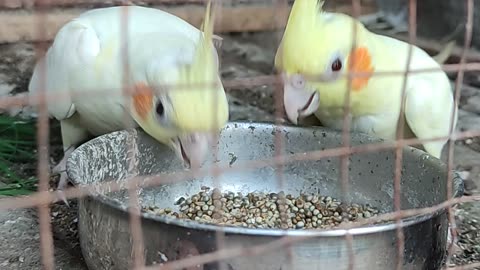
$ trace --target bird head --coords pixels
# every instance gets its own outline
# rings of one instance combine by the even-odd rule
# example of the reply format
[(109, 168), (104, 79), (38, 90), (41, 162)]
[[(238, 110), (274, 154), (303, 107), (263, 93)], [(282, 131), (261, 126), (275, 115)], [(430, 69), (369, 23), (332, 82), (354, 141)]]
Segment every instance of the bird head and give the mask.
[(171, 75), (175, 83), (164, 86), (153, 86), (143, 83), (136, 83), (130, 108), (132, 115), (136, 122), (150, 135), (159, 141), (170, 146), (185, 163), (192, 168), (198, 168), (203, 162), (206, 155), (210, 150), (216, 136), (228, 120), (229, 115), (226, 94), (218, 74), (218, 60), (212, 39), (213, 31), (213, 16), (210, 18), (210, 2), (206, 10), (205, 20), (202, 26), (202, 31), (194, 53), (193, 59), (190, 63), (179, 66), (165, 76)]
[[(282, 40), (275, 57), (275, 69), (281, 73), (284, 86), (284, 104), (287, 115), (290, 121), (297, 124), (300, 117), (306, 117), (314, 113), (319, 107), (322, 94), (327, 94), (331, 96), (337, 96), (337, 99), (344, 99), (348, 84), (348, 72), (368, 73), (373, 71), (371, 54), (367, 44), (366, 31), (363, 25), (347, 15), (335, 13), (329, 13), (322, 10), (324, 1), (318, 0), (295, 0), (286, 27)], [(367, 85), (371, 76), (362, 75), (352, 79), (351, 86), (352, 91), (359, 91)], [(356, 27), (356, 41), (352, 38)], [(356, 45), (352, 50), (354, 40)]]

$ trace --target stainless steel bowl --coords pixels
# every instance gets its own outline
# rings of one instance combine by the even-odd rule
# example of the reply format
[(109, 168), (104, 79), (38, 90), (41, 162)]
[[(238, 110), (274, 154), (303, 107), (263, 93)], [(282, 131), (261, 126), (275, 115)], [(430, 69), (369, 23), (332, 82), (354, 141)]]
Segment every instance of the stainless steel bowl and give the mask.
[[(217, 250), (216, 231), (225, 231), (225, 248), (240, 247), (252, 247), (257, 244), (264, 244), (286, 235), (296, 236), (315, 235), (307, 240), (291, 244), (289, 249), (275, 249), (259, 255), (234, 257), (224, 260), (229, 270), (278, 269), (348, 269), (349, 257), (344, 230), (308, 231), (287, 231), (268, 229), (251, 229), (208, 225), (165, 218), (143, 213), (142, 222), (147, 264), (177, 260), (186, 256), (211, 252)], [(91, 184), (114, 179), (123, 184), (128, 176), (127, 141), (135, 142), (138, 152), (138, 173), (141, 175), (182, 171), (182, 165), (173, 152), (141, 131), (129, 130), (108, 134), (94, 139), (77, 148), (68, 160), (67, 167), (69, 177), (75, 185)], [(125, 190), (104, 195), (93, 194), (79, 200), (79, 233), (83, 254), (90, 269), (128, 269), (132, 262), (131, 238), (127, 208), (129, 195)], [(275, 166), (221, 174), (219, 179), (221, 191), (248, 192), (255, 191), (276, 192), (283, 191), (297, 195), (302, 191), (316, 192), (335, 197), (342, 196), (339, 175), (340, 158), (330, 157), (315, 161), (296, 161), (283, 166), (284, 184), (282, 188), (278, 184)], [(368, 203), (385, 211), (393, 211), (393, 184), (395, 157), (393, 149), (377, 152), (355, 154), (350, 157), (349, 174), (349, 194), (342, 198), (360, 203)], [(401, 203), (403, 209), (426, 207), (446, 200), (446, 166), (439, 160), (411, 147), (406, 147), (403, 152), (402, 187)], [(404, 231), (405, 238), (404, 269), (439, 269), (446, 251), (448, 220), (444, 210), (434, 214), (406, 219)], [(227, 125), (222, 132), (217, 159), (221, 166), (236, 163), (260, 159), (270, 159), (275, 155), (274, 139), (275, 125), (260, 123), (235, 122)], [(355, 269), (395, 269), (397, 249), (396, 229), (392, 223), (351, 229)], [(279, 128), (284, 141), (283, 154), (299, 153), (341, 146), (341, 133), (324, 128), (284, 126)], [(205, 185), (215, 187), (213, 176), (143, 189), (139, 195), (143, 205), (155, 205), (161, 207), (175, 207), (174, 202), (181, 196), (187, 196), (197, 192)], [(380, 142), (381, 140), (362, 134), (351, 134), (351, 145)], [(463, 195), (463, 181), (456, 175), (453, 188), (456, 197)], [(194, 269), (219, 269), (218, 263), (210, 263)]]

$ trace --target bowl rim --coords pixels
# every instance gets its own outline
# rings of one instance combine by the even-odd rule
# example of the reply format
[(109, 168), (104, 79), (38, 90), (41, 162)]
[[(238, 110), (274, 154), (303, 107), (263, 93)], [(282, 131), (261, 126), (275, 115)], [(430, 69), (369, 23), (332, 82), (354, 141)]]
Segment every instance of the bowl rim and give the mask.
[[(146, 220), (156, 223), (161, 223), (165, 225), (173, 225), (188, 230), (198, 230), (214, 232), (221, 232), (232, 235), (231, 234), (270, 237), (268, 236), (333, 237), (337, 237), (344, 236), (348, 234), (354, 236), (391, 231), (396, 230), (398, 226), (396, 222), (392, 221), (386, 223), (370, 225), (365, 225), (347, 229), (343, 228), (319, 229), (290, 229), (250, 228), (235, 226), (223, 226), (197, 222), (198, 221), (176, 219), (178, 218), (163, 216), (141, 211), (140, 218)], [(342, 133), (340, 131), (320, 126), (298, 126), (288, 123), (284, 123), (278, 126), (274, 123), (257, 121), (229, 121), (222, 130), (230, 126), (247, 125), (245, 124), (272, 128), (279, 127), (304, 129), (332, 133)], [(67, 160), (66, 166), (69, 180), (73, 185), (78, 186), (86, 185), (81, 183), (76, 179), (75, 175), (71, 175), (69, 168), (73, 163), (73, 158), (77, 156), (83, 148), (90, 147), (95, 141), (103, 140), (104, 137), (116, 134), (124, 134), (130, 132), (134, 129), (125, 129), (108, 133), (94, 138), (82, 144), (73, 151)], [(103, 194), (95, 194), (89, 191), (87, 196), (96, 201), (121, 212), (129, 215), (127, 205), (121, 204), (117, 201)], [(404, 153), (408, 152), (412, 157), (429, 155), (429, 162), (440, 170), (446, 170), (448, 166), (441, 160), (432, 156), (425, 152), (414, 147), (408, 145), (402, 148)], [(440, 209), (435, 212), (421, 215), (416, 215), (402, 219), (400, 227), (402, 228), (414, 225), (426, 221), (447, 211), (444, 209)], [(355, 133), (355, 136), (359, 136), (369, 140), (383, 142), (386, 140), (363, 133)], [(453, 197), (459, 197), (458, 193), (463, 193), (461, 186), (464, 180), (460, 178), (462, 182), (457, 188), (453, 187)], [(147, 134), (139, 128), (134, 128), (139, 132)]]

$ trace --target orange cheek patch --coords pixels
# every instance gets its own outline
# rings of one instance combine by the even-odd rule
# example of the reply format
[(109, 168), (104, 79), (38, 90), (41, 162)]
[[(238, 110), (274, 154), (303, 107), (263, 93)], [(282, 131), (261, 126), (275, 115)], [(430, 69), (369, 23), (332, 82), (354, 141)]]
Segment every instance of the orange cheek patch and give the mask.
[[(359, 47), (354, 50), (350, 56), (349, 63), (349, 71), (355, 73), (366, 73), (373, 72), (372, 61), (370, 54), (368, 49), (364, 47)], [(372, 75), (373, 74), (366, 75), (362, 74), (358, 74), (358, 76), (353, 77), (352, 82), (352, 89), (355, 91), (359, 91), (367, 85)]]
[(152, 108), (153, 94), (151, 89), (146, 85), (142, 83), (139, 83), (135, 85), (135, 92), (133, 95), (133, 104), (134, 108), (139, 116), (144, 119), (145, 119), (150, 112)]

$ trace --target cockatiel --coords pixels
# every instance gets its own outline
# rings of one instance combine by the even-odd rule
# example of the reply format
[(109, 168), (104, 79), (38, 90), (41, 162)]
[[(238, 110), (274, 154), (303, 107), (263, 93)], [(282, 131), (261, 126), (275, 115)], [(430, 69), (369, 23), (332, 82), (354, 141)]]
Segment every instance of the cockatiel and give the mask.
[[(324, 126), (339, 130), (343, 128), (344, 107), (348, 84), (347, 72), (364, 72), (401, 71), (406, 69), (409, 44), (402, 41), (370, 32), (360, 23), (348, 15), (324, 12), (322, 9), (323, 1), (311, 0), (296, 0), (293, 5), (282, 40), (275, 58), (275, 68), (282, 73), (284, 85), (284, 104), (288, 119), (296, 125), (299, 118), (314, 114)], [(398, 120), (402, 116), (406, 121), (404, 137), (426, 139), (449, 135), (452, 116), (455, 128), (457, 120), (457, 108), (454, 104), (451, 86), (447, 76), (442, 70), (436, 72), (409, 74), (406, 86), (406, 98), (404, 115), (400, 115), (404, 74), (372, 75), (353, 78), (351, 83), (350, 102), (351, 131), (370, 134), (388, 140), (395, 140)], [(435, 60), (420, 48), (414, 46), (409, 70), (441, 68)], [(424, 150), (435, 157), (440, 158), (443, 147), (447, 140), (423, 143)], [(357, 39), (356, 46), (351, 54), (353, 40), (353, 27), (354, 21), (357, 31)], [(455, 115), (451, 115), (455, 106)]]
[[(217, 52), (220, 38), (213, 35), (214, 16), (210, 16), (210, 3), (208, 3), (203, 26), (201, 31), (180, 18), (160, 10), (135, 6), (102, 8), (86, 12), (69, 22), (60, 29), (46, 54), (35, 67), (29, 86), (30, 94), (38, 94), (42, 85), (40, 68), (42, 63), (46, 65), (46, 93), (67, 95), (66, 99), (48, 101), (48, 110), (51, 115), (60, 121), (64, 152), (64, 156), (60, 163), (53, 169), (53, 173), (61, 173), (61, 178), (58, 188), (61, 191), (66, 185), (65, 162), (76, 146), (92, 136), (97, 136), (125, 128), (125, 115), (131, 116), (135, 124), (158, 141), (171, 147), (187, 166), (196, 167), (200, 166), (214, 141), (214, 132), (218, 132), (226, 124), (229, 116), (227, 98), (218, 74), (219, 62)], [(128, 36), (124, 37), (128, 41), (129, 81), (129, 88), (136, 90), (132, 97), (122, 97), (124, 74), (122, 33), (127, 33), (127, 29), (122, 30), (122, 8), (126, 8), (128, 12)], [(108, 93), (93, 93), (93, 91), (108, 91)], [(65, 196), (60, 191), (60, 196), (65, 202)]]

